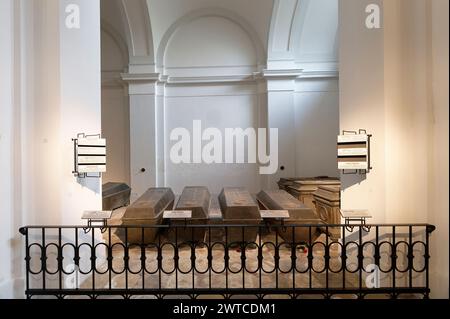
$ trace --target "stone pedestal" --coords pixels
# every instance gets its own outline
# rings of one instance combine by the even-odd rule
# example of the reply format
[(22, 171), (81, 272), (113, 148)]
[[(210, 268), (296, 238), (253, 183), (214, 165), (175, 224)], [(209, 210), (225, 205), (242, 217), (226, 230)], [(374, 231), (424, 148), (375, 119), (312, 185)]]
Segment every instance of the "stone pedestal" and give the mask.
[[(341, 224), (340, 211), (340, 186), (320, 186), (313, 194), (317, 214), (322, 221), (327, 224)], [(341, 236), (341, 227), (329, 227), (328, 232), (330, 236), (333, 240), (338, 240)]]

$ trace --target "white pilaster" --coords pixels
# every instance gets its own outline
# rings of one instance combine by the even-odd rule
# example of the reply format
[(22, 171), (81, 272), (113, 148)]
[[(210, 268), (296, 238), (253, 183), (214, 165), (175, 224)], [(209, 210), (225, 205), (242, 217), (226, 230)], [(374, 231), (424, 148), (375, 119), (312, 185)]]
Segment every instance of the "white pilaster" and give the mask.
[(295, 175), (295, 156), (296, 152), (295, 147), (295, 115), (294, 102), (295, 80), (301, 73), (301, 70), (295, 69), (284, 69), (280, 70), (265, 70), (262, 74), (267, 81), (267, 128), (278, 128), (278, 172), (268, 177), (268, 186), (272, 188), (276, 188), (276, 183), (280, 177), (287, 177)]
[(158, 146), (158, 137), (164, 136), (159, 134), (159, 130), (157, 98), (157, 87), (156, 82), (159, 78), (159, 74), (153, 73), (127, 73), (122, 75), (122, 79), (128, 83), (129, 102), (130, 112), (130, 174), (132, 193), (132, 201), (136, 199), (141, 195), (149, 188), (159, 185), (158, 180), (157, 148)]

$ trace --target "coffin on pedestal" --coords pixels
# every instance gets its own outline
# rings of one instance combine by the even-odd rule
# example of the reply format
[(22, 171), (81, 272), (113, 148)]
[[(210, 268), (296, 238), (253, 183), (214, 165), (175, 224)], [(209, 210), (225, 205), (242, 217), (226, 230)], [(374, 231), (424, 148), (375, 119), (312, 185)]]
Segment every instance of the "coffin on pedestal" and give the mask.
[[(313, 210), (302, 203), (285, 191), (283, 190), (264, 190), (257, 194), (257, 200), (266, 208), (272, 210), (287, 210), (289, 213), (289, 218), (284, 220), (284, 225), (288, 227), (277, 227), (278, 234), (287, 242), (314, 242), (320, 234), (320, 229), (317, 227), (289, 227), (289, 225), (308, 225), (306, 224), (319, 225), (324, 223), (316, 216)], [(281, 221), (274, 221), (275, 224), (280, 225)]]
[(314, 198), (313, 193), (321, 186), (340, 186), (340, 180), (336, 178), (328, 177), (315, 177), (313, 178), (301, 178), (296, 180), (292, 182), (292, 185), (287, 186), (287, 191), (293, 196), (308, 207), (315, 210)]
[(226, 224), (230, 224), (239, 225), (236, 227), (228, 227), (225, 231), (225, 236), (228, 243), (251, 242), (255, 242), (259, 231), (259, 227), (238, 227), (241, 225), (259, 225), (262, 221), (258, 205), (249, 192), (244, 188), (224, 188), (219, 196), (219, 201), (223, 216), (223, 222)]
[[(317, 191), (313, 195), (317, 214), (322, 221), (328, 224), (341, 224), (340, 205), (340, 186), (320, 186)], [(341, 235), (341, 227), (329, 227), (328, 232), (332, 239), (335, 240), (339, 239)]]
[[(175, 210), (188, 210), (192, 212), (191, 218), (184, 220), (170, 220), (171, 225), (185, 226), (183, 225), (207, 225), (209, 212), (210, 200), (211, 195), (206, 187), (185, 187), (175, 207)], [(204, 242), (207, 229), (206, 227), (171, 227), (168, 231), (168, 238), (172, 243), (195, 242)]]
[[(172, 209), (175, 197), (171, 189), (169, 188), (150, 188), (132, 204), (127, 208), (122, 218), (122, 225), (132, 226), (149, 225), (147, 226), (161, 225), (164, 210), (168, 210)], [(127, 238), (126, 238), (129, 243), (153, 243), (158, 232), (158, 228), (145, 228), (143, 233), (142, 228), (137, 227), (135, 228), (128, 228)], [(125, 242), (125, 235), (121, 234), (120, 238)]]
[(109, 182), (102, 185), (102, 210), (113, 210), (125, 206), (129, 205), (130, 201), (131, 188), (127, 184), (123, 183)]

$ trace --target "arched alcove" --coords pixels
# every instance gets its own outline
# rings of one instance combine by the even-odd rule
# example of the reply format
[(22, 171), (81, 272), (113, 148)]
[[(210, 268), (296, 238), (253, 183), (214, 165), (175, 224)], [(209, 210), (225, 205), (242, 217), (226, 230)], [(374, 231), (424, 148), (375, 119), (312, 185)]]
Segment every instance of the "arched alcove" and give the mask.
[(252, 67), (256, 68), (257, 62), (257, 52), (251, 39), (244, 29), (233, 21), (221, 16), (204, 16), (191, 21), (183, 25), (176, 29), (169, 41), (164, 56), (163, 63), (169, 76), (172, 69), (190, 67), (194, 68), (203, 67), (234, 67), (239, 66)]
[[(165, 73), (165, 68), (178, 63), (183, 59), (183, 66), (205, 66), (209, 64), (213, 66), (251, 66), (256, 70), (258, 66), (265, 65), (266, 55), (264, 48), (257, 34), (247, 21), (234, 12), (221, 8), (205, 8), (187, 14), (173, 23), (164, 34), (158, 48), (156, 59), (157, 67), (160, 72)], [(173, 48), (187, 51), (176, 52)], [(188, 59), (189, 55), (193, 59)]]

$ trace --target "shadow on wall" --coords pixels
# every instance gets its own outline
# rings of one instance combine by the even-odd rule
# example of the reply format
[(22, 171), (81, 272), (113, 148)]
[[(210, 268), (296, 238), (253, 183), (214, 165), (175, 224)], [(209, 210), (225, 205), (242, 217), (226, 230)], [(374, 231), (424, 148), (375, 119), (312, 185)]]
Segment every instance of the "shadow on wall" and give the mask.
[(366, 174), (341, 174), (341, 190), (345, 191), (346, 189), (351, 187), (354, 185), (359, 184), (366, 179)]
[(100, 178), (82, 178), (78, 177), (77, 179), (77, 183), (83, 187), (85, 187), (89, 189), (97, 194), (101, 194), (101, 185)]

